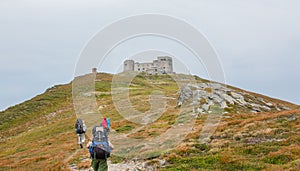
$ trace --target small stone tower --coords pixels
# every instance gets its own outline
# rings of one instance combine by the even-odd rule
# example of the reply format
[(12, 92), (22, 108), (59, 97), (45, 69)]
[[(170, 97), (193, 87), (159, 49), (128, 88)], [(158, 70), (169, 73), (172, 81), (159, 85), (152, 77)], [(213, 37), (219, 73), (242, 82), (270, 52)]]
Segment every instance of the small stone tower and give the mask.
[(134, 71), (134, 67), (135, 63), (134, 60), (125, 60), (124, 63), (124, 69), (125, 73), (127, 71)]
[(92, 73), (97, 73), (97, 68), (92, 68)]

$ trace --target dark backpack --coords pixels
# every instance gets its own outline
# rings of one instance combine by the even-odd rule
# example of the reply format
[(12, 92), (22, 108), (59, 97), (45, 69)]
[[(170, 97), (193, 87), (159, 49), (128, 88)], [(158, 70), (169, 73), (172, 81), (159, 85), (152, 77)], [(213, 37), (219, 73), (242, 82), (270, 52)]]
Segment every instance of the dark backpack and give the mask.
[(82, 119), (78, 118), (75, 125), (76, 133), (79, 134), (85, 133), (83, 128), (83, 124)]
[(93, 144), (90, 150), (91, 156), (92, 158), (97, 159), (108, 159), (106, 158), (110, 157), (110, 152), (104, 150), (102, 146), (97, 145), (93, 143)]
[(89, 150), (92, 158), (99, 159), (106, 159), (111, 156), (110, 155), (111, 150), (109, 145), (108, 138), (109, 129), (102, 126), (95, 126), (92, 131), (93, 135), (92, 145), (91, 145)]

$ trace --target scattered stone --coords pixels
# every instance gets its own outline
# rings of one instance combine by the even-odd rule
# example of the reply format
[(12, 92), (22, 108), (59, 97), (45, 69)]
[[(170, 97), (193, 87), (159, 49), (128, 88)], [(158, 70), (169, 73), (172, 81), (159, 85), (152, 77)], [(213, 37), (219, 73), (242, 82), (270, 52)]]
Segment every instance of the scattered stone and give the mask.
[(106, 105), (100, 105), (98, 109), (99, 110), (100, 110), (106, 107)]
[(248, 136), (250, 136), (248, 134), (244, 133), (238, 133), (234, 135), (233, 134), (233, 139), (237, 141), (239, 141)]
[(255, 144), (267, 142), (281, 142), (285, 140), (286, 139), (274, 139), (276, 138), (270, 139), (255, 137), (251, 137), (247, 139), (246, 140), (246, 144)]
[(218, 148), (213, 148), (211, 149), (207, 152), (214, 154), (218, 153), (220, 149)]
[(91, 97), (92, 95), (92, 93), (91, 92), (90, 92), (83, 93), (83, 96), (86, 97)]
[(223, 109), (228, 107), (225, 101), (222, 101), (221, 104), (221, 108)]
[(198, 108), (197, 111), (197, 112), (202, 114), (203, 112), (204, 114), (204, 110), (202, 108)]
[(295, 115), (292, 115), (288, 117), (287, 120), (287, 121), (291, 122), (289, 121), (293, 121), (297, 119)]
[(211, 105), (208, 104), (204, 104), (203, 103), (202, 108), (204, 111), (208, 111), (209, 110), (209, 106)]
[(205, 138), (199, 138), (199, 143), (202, 144), (207, 144), (211, 142), (211, 139), (207, 137)]
[(244, 99), (244, 97), (240, 94), (233, 92), (231, 92), (232, 97), (239, 103), (242, 105), (246, 105), (247, 103)]
[(290, 110), (290, 108), (285, 106), (283, 106), (282, 109), (286, 110)]
[(273, 103), (269, 102), (264, 104), (268, 105), (266, 106), (273, 107), (274, 106)]

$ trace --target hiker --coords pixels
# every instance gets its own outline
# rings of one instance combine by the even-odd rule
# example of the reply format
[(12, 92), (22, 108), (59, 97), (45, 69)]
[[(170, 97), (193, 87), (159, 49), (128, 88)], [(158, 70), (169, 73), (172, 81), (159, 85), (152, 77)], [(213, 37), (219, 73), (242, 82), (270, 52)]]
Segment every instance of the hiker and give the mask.
[(92, 137), (92, 142), (90, 141), (87, 145), (88, 150), (89, 148), (90, 155), (92, 159), (92, 166), (94, 170), (95, 171), (108, 171), (107, 158), (111, 156), (110, 155), (112, 148), (113, 150), (113, 146), (108, 140), (108, 136), (110, 129), (110, 120), (105, 118), (104, 118), (102, 124), (101, 122), (100, 126), (95, 126), (92, 131), (93, 139)]
[(78, 118), (75, 125), (75, 130), (78, 136), (78, 143), (80, 146), (80, 148), (84, 148), (83, 147), (82, 143), (83, 145), (85, 141), (85, 133), (87, 129), (85, 124), (84, 120), (83, 120), (79, 118)]

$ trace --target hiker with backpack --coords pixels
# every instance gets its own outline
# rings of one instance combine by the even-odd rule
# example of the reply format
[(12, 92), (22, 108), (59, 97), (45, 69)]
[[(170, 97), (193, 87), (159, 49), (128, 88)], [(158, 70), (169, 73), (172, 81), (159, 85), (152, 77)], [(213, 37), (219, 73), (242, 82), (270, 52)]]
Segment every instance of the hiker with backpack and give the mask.
[(78, 137), (78, 143), (82, 149), (83, 147), (83, 145), (82, 145), (85, 141), (85, 133), (87, 129), (85, 124), (84, 120), (83, 120), (79, 118), (78, 118), (75, 125), (75, 132), (77, 133)]
[(113, 150), (113, 145), (109, 142), (108, 137), (108, 135), (110, 131), (110, 122), (109, 118), (104, 118), (100, 126), (94, 126), (92, 133), (93, 136), (92, 141), (87, 144), (87, 148), (89, 149), (90, 155), (92, 159), (92, 166), (94, 170), (95, 171), (108, 171), (107, 158), (111, 156), (110, 155), (112, 148)]

